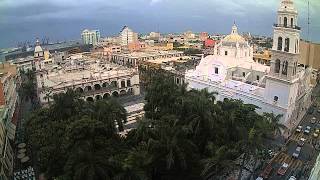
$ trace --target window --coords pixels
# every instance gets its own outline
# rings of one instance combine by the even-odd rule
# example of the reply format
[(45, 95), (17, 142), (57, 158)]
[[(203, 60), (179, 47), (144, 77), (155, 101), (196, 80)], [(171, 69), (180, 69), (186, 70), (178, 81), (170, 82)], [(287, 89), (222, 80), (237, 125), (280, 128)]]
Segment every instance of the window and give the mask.
[(219, 74), (219, 70), (216, 66), (215, 69), (215, 74)]
[(257, 75), (256, 80), (259, 81), (260, 79), (259, 75)]
[(275, 62), (275, 73), (279, 73), (280, 71), (280, 61), (278, 58)]
[(124, 88), (125, 86), (125, 81), (121, 81), (121, 88)]
[(278, 102), (279, 99), (278, 96), (274, 96), (274, 102)]
[(283, 64), (282, 71), (283, 76), (284, 75), (287, 75), (288, 63), (286, 60)]
[(284, 17), (284, 27), (287, 27), (287, 17)]
[(127, 80), (127, 86), (131, 86), (131, 81), (129, 80)]
[(278, 46), (277, 50), (281, 51), (282, 49), (282, 39), (283, 41), (282, 37), (279, 37), (278, 40)]
[(178, 77), (176, 80), (177, 85), (178, 84), (180, 84), (180, 79)]
[(291, 27), (293, 27), (293, 18), (291, 18)]
[(290, 39), (288, 38), (286, 38), (285, 41), (285, 47), (284, 51), (289, 52)]
[(225, 51), (225, 55), (227, 56), (228, 55), (228, 51)]
[(244, 73), (243, 71), (242, 76), (245, 77), (246, 75), (245, 71)]

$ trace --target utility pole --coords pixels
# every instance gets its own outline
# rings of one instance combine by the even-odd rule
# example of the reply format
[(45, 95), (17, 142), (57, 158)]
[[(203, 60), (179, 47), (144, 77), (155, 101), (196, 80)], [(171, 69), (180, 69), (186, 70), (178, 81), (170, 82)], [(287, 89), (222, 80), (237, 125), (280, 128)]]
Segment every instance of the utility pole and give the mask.
[(311, 44), (310, 37), (310, 0), (308, 0), (308, 12), (307, 16), (308, 14), (307, 21), (307, 38), (308, 46), (308, 50), (307, 59), (308, 57), (307, 61), (307, 65), (310, 66), (310, 48)]

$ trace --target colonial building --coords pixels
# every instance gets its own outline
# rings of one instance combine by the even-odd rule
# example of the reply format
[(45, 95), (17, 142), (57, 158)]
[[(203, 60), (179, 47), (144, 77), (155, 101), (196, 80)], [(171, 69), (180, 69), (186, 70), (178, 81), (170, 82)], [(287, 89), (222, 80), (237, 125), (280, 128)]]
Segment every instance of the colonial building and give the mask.
[(91, 101), (109, 98), (111, 96), (117, 97), (121, 96), (140, 95), (139, 76), (137, 69), (132, 69), (120, 66), (121, 65), (112, 64), (106, 61), (101, 61), (94, 58), (77, 56), (76, 58), (71, 58), (60, 65), (54, 63), (52, 64), (42, 64), (38, 66), (36, 74), (37, 82), (37, 91), (40, 102), (44, 104), (52, 101), (52, 95), (59, 93), (63, 93), (70, 89), (74, 90), (80, 93), (83, 98), (88, 101)]
[(211, 92), (218, 92), (217, 99), (221, 101), (227, 98), (240, 99), (245, 103), (256, 105), (261, 108), (256, 111), (260, 113), (265, 112), (270, 112), (283, 115), (281, 122), (288, 127), (292, 128), (298, 124), (305, 113), (311, 102), (310, 69), (298, 66), (299, 56), (300, 27), (297, 26), (297, 21), (298, 13), (294, 5), (292, 0), (282, 0), (278, 12), (278, 24), (274, 24), (274, 41), (272, 51), (271, 66), (267, 66), (253, 61), (253, 56), (252, 47), (237, 32), (237, 27), (233, 25), (231, 34), (225, 37), (216, 47), (215, 55), (208, 56), (202, 59), (200, 63), (195, 70), (191, 70), (186, 73), (186, 79), (189, 89), (202, 89), (206, 88)]
[(179, 51), (146, 51), (144, 52), (136, 52), (128, 53), (116, 54), (112, 55), (111, 61), (117, 64), (118, 64), (130, 67), (136, 67), (146, 61), (153, 60), (158, 60), (172, 58), (176, 59), (181, 57), (184, 56), (184, 53)]
[(5, 64), (0, 64), (0, 179), (8, 180), (12, 179), (13, 167), (13, 154), (14, 156), (12, 145), (15, 138), (15, 133), (17, 122), (17, 117), (19, 110), (19, 105), (18, 100), (19, 98), (16, 90), (18, 82), (17, 77), (17, 69), (16, 65), (12, 65), (7, 63)]

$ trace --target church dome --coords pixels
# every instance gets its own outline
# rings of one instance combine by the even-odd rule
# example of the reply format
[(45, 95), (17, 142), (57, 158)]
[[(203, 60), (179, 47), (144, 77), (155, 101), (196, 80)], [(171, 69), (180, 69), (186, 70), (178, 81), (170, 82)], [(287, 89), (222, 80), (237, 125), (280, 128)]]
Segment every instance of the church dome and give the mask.
[(221, 41), (226, 42), (230, 42), (235, 43), (233, 42), (245, 43), (246, 41), (243, 37), (238, 34), (237, 30), (237, 26), (234, 24), (232, 28), (232, 30), (231, 34), (228, 35)]
[(35, 53), (42, 52), (43, 52), (43, 50), (41, 46), (40, 47), (40, 43), (38, 39), (36, 42), (35, 50), (34, 51)]

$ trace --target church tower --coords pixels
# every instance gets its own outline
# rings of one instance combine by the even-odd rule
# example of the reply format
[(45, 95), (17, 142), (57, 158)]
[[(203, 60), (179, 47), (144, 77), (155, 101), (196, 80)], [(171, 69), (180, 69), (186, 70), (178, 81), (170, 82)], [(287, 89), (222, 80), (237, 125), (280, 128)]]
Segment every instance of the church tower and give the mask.
[(44, 60), (44, 52), (41, 46), (40, 47), (40, 43), (38, 39), (37, 38), (34, 52), (34, 65), (37, 70), (41, 69), (41, 61)]
[[(281, 0), (280, 6), (277, 12), (277, 24), (274, 24), (273, 42), (271, 64), (271, 68), (269, 73), (266, 77), (266, 81), (265, 98), (269, 103), (271, 102), (281, 107), (288, 107), (295, 103), (297, 96), (299, 85), (299, 76), (297, 70), (298, 61), (300, 57), (299, 51), (300, 37), (300, 28), (297, 24), (298, 12), (294, 5), (293, 0)], [(289, 117), (283, 117), (286, 119)]]

